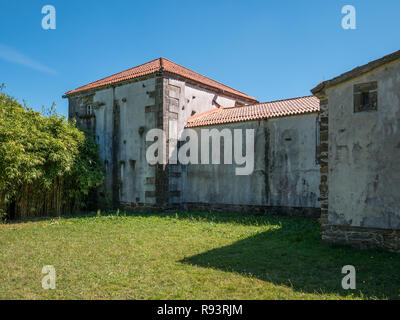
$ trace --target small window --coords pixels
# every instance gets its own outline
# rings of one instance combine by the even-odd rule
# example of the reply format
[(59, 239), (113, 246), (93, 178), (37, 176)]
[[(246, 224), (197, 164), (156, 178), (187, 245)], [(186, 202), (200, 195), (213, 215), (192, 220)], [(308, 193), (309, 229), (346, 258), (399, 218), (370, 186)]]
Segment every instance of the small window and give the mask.
[(87, 105), (86, 110), (86, 114), (88, 115), (92, 115), (93, 109), (92, 111), (92, 106), (91, 105)]
[(129, 160), (131, 170), (134, 171), (136, 166), (136, 160), (131, 160), (133, 159)]
[(378, 91), (377, 82), (371, 82), (367, 83), (358, 84), (354, 85), (354, 112), (359, 112), (366, 111), (377, 110), (378, 105), (377, 93)]
[(316, 119), (316, 131), (315, 129), (316, 135), (316, 146), (315, 161), (318, 166), (320, 163), (321, 148), (320, 139), (320, 120), (318, 116)]

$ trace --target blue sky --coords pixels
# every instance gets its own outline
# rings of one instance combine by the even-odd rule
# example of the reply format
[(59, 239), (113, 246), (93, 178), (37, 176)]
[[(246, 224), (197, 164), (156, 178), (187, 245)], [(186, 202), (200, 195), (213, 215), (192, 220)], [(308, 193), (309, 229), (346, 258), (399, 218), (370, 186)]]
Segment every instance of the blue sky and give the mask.
[[(6, 83), (6, 92), (20, 100), (25, 99), (30, 107), (38, 110), (55, 102), (60, 113), (67, 114), (67, 100), (60, 98), (66, 91), (162, 56), (184, 66), (264, 101), (308, 95), (311, 89), (321, 81), (329, 79), (354, 67), (400, 49), (399, 35), (400, 25), (400, 0), (371, 1), (367, 0), (310, 0), (306, 1), (286, 0), (275, 1), (211, 0), (130, 1), (58, 0), (0, 0), (0, 83)], [(341, 27), (342, 7), (349, 4), (357, 9), (357, 30), (345, 30)], [(41, 26), (43, 5), (52, 5), (56, 8), (57, 30), (43, 30)]]

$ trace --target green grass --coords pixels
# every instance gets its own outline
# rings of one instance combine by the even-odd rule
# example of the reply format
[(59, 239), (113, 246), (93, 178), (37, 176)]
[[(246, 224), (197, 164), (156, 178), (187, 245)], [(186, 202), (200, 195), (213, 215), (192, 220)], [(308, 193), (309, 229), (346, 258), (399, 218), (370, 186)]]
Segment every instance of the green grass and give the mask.
[[(319, 227), (316, 220), (296, 218), (253, 216), (234, 214), (192, 214), (188, 213), (115, 215), (110, 213), (97, 218), (95, 213), (71, 218), (46, 219), (0, 225), (0, 299), (368, 299), (398, 299), (400, 295), (400, 255), (382, 251), (323, 246), (320, 242)], [(342, 267), (349, 264), (354, 265), (357, 271), (357, 290), (349, 291), (341, 289)], [(43, 265), (52, 265), (57, 269), (57, 290), (43, 290), (41, 286)]]

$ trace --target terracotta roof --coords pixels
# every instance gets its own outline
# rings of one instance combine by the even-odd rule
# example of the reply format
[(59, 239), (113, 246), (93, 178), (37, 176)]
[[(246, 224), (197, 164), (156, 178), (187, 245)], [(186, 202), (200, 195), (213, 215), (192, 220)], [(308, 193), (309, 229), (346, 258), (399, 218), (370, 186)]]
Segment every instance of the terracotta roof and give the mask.
[(315, 95), (317, 95), (326, 88), (340, 83), (361, 75), (379, 67), (383, 65), (394, 61), (400, 58), (400, 50), (395, 52), (361, 66), (355, 68), (341, 75), (329, 80), (322, 82), (310, 91)]
[(207, 86), (244, 99), (253, 102), (257, 102), (257, 99), (251, 97), (244, 93), (229, 87), (195, 72), (177, 64), (164, 58), (159, 58), (149, 62), (102, 79), (80, 87), (74, 90), (68, 91), (65, 95), (70, 95), (87, 90), (94, 89), (124, 81), (134, 79), (143, 76), (153, 74), (157, 72), (162, 71), (173, 75), (177, 75), (184, 78)]
[(297, 115), (316, 112), (320, 111), (319, 99), (313, 96), (305, 96), (307, 97), (302, 97), (255, 104), (238, 107), (228, 108), (216, 108), (194, 116), (188, 119), (186, 127), (195, 127), (219, 124), (239, 122), (280, 117), (286, 116)]

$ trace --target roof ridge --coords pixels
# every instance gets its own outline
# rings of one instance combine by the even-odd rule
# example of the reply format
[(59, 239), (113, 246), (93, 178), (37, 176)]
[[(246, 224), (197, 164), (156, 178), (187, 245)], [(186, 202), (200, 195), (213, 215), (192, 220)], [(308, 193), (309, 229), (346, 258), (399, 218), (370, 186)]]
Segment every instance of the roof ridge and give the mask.
[[(113, 76), (118, 74), (123, 73), (132, 69), (133, 69), (149, 64), (156, 61), (160, 59), (161, 58), (156, 58), (154, 59), (149, 61), (133, 67), (127, 69), (117, 73), (110, 75), (109, 77)], [(104, 77), (107, 78), (108, 78), (108, 77)]]
[(142, 76), (154, 74), (157, 72), (164, 71), (169, 73), (197, 83), (202, 84), (219, 92), (221, 91), (228, 95), (232, 95), (234, 97), (240, 98), (250, 103), (259, 102), (256, 98), (250, 96), (243, 92), (226, 85), (183, 66), (163, 57), (160, 57), (155, 59), (110, 75), (84, 85), (78, 87), (65, 93), (65, 97), (80, 92), (97, 89), (108, 86), (114, 86), (118, 83), (128, 80), (137, 78)]
[(304, 96), (298, 97), (290, 98), (275, 100), (263, 102), (260, 102), (252, 105), (266, 104), (271, 103), (281, 102), (284, 101), (288, 101), (301, 99), (315, 97), (312, 95), (306, 95), (308, 96)]
[(306, 95), (308, 96), (304, 96), (298, 97), (290, 98), (275, 100), (263, 102), (260, 102), (252, 104), (237, 106), (232, 107), (229, 109), (235, 109), (249, 107), (261, 105), (269, 104), (286, 101), (297, 100), (307, 98), (311, 98), (316, 96), (310, 95)]
[(66, 94), (73, 91), (79, 90), (79, 89), (95, 83), (98, 82), (105, 80), (108, 78), (113, 77), (118, 75), (129, 71), (133, 69), (138, 68), (156, 61), (157, 60), (161, 59), (159, 58), (157, 58), (141, 64), (137, 66), (132, 67), (116, 73), (110, 75), (97, 80), (76, 88), (67, 92)]
[(230, 89), (240, 93), (254, 99), (256, 99), (250, 96), (249, 96), (245, 93), (236, 89), (211, 78), (210, 78), (195, 71), (181, 65), (175, 62), (165, 58), (163, 58), (163, 59), (180, 67), (187, 70), (188, 71), (193, 72), (201, 76), (219, 84)]

